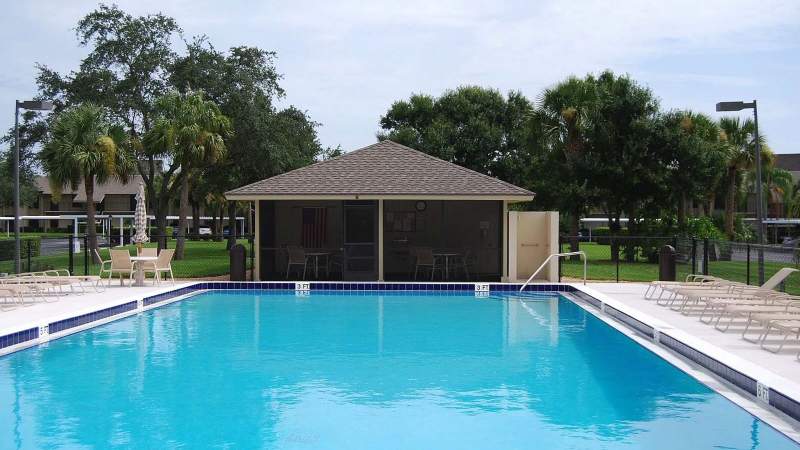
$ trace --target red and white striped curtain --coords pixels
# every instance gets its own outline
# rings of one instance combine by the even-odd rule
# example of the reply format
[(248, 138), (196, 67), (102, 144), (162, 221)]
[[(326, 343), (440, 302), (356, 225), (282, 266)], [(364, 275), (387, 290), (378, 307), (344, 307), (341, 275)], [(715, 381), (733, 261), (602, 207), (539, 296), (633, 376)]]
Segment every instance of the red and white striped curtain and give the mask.
[(327, 239), (326, 226), (326, 208), (322, 207), (302, 207), (302, 244), (304, 248), (318, 249), (325, 247)]

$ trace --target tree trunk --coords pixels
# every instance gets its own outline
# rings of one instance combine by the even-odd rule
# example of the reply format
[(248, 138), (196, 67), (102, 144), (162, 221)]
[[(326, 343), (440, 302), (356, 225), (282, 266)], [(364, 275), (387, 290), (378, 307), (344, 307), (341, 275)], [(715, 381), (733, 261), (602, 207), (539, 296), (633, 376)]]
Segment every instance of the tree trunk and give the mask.
[(183, 176), (181, 181), (179, 215), (176, 246), (175, 249), (175, 259), (180, 260), (184, 258), (184, 253), (186, 238), (186, 229), (188, 224), (189, 198), (189, 181), (188, 176)]
[(620, 231), (620, 224), (619, 215), (620, 214), (616, 213), (613, 218), (609, 216), (609, 236), (612, 237), (610, 241), (610, 248), (611, 256), (610, 254), (611, 261), (617, 262), (619, 255), (619, 241), (613, 238), (619, 235)]
[(200, 206), (198, 202), (194, 201), (190, 201), (191, 205), (192, 213), (192, 224), (193, 234), (197, 236), (200, 234)]
[(153, 216), (154, 214), (154, 221), (155, 231), (151, 239), (158, 242), (159, 250), (162, 249), (167, 248), (167, 224), (168, 202), (154, 197), (151, 201)]
[[(569, 236), (570, 244), (570, 252), (575, 252), (579, 251), (579, 237), (578, 237), (580, 230), (580, 216), (577, 211), (573, 211), (570, 215), (570, 231), (569, 229), (570, 237)], [(570, 258), (572, 260), (580, 260), (580, 255), (575, 255)]]
[(228, 203), (228, 223), (229, 233), (227, 243), (227, 247), (228, 251), (236, 242), (236, 238), (237, 234), (236, 229), (236, 203), (232, 201)]
[(679, 201), (677, 214), (678, 224), (680, 229), (682, 229), (686, 226), (687, 216), (687, 200), (686, 193), (682, 191)]
[(715, 204), (716, 194), (712, 193), (708, 195), (707, 206), (708, 215), (709, 217), (713, 217), (714, 216), (715, 208), (716, 208)]
[(219, 242), (223, 240), (223, 223), (222, 225), (224, 209), (223, 206), (217, 206), (215, 214), (215, 238), (214, 240)]
[(729, 239), (733, 239), (734, 233), (734, 221), (736, 206), (735, 202), (736, 184), (736, 168), (729, 168), (728, 179), (728, 184), (725, 202), (725, 217), (724, 230)]
[(95, 263), (99, 264), (100, 262), (97, 256), (98, 244), (95, 222), (96, 208), (93, 200), (94, 182), (94, 178), (93, 174), (87, 174), (84, 178), (86, 197), (87, 220), (86, 231), (88, 248), (85, 250), (90, 252)]

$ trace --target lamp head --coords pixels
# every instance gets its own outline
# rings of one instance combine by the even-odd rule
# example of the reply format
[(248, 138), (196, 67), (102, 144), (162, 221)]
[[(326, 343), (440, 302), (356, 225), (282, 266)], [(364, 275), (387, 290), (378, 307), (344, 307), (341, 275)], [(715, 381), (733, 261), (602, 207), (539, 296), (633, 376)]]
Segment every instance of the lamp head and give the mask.
[(50, 101), (46, 101), (31, 100), (27, 101), (18, 101), (17, 104), (21, 109), (31, 110), (48, 111), (53, 109), (53, 103)]

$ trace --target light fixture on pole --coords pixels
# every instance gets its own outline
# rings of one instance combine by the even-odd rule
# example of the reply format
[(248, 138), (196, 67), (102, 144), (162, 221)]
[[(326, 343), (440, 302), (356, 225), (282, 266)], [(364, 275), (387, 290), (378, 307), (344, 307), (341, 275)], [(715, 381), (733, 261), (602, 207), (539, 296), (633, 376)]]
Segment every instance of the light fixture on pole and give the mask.
[(764, 266), (763, 253), (764, 235), (763, 231), (764, 211), (762, 188), (761, 151), (758, 127), (757, 101), (753, 100), (750, 104), (742, 101), (726, 102), (720, 102), (716, 104), (716, 111), (721, 112), (727, 112), (740, 111), (744, 109), (753, 109), (754, 115), (754, 134), (755, 152), (756, 174), (756, 194), (757, 236), (759, 247), (758, 253), (759, 263), (758, 273), (760, 286), (764, 283)]
[(45, 111), (54, 109), (51, 101), (21, 101), (17, 100), (15, 103), (15, 140), (14, 163), (14, 222), (15, 242), (14, 265), (15, 273), (21, 273), (21, 267), (20, 216), (20, 204), (19, 193), (20, 189), (19, 178), (20, 151), (19, 140), (19, 109)]

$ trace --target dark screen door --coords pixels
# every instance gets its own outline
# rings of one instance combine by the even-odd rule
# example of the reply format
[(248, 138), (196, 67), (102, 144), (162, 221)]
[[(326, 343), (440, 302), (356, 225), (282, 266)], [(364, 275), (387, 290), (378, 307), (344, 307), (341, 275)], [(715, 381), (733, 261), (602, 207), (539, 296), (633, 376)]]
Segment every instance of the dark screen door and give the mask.
[(377, 203), (373, 201), (345, 201), (343, 206), (344, 230), (344, 243), (343, 280), (377, 280)]

